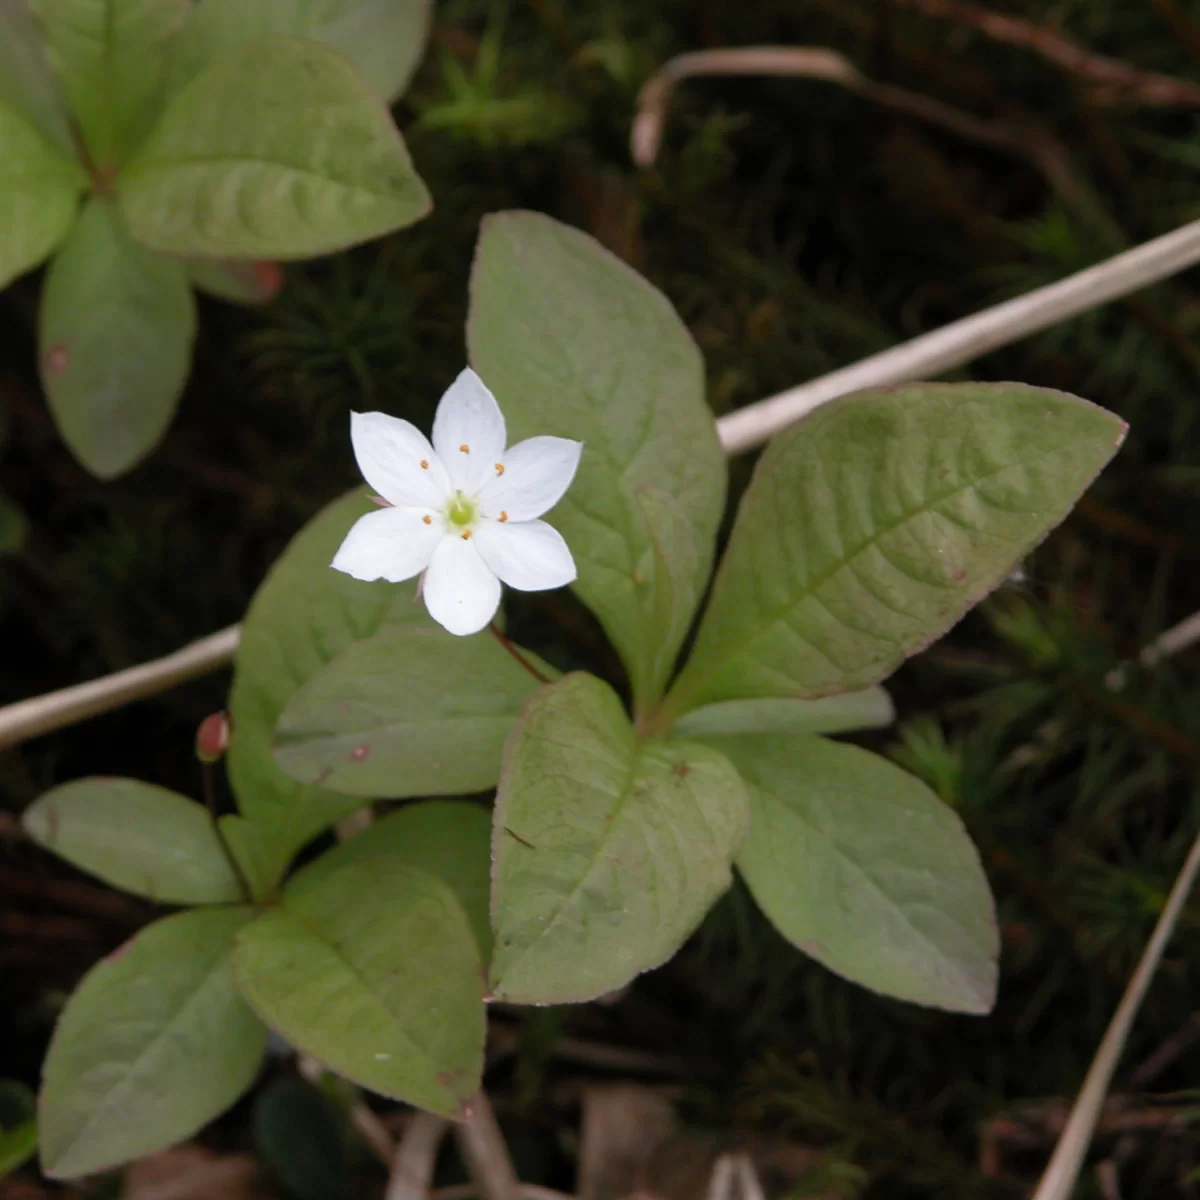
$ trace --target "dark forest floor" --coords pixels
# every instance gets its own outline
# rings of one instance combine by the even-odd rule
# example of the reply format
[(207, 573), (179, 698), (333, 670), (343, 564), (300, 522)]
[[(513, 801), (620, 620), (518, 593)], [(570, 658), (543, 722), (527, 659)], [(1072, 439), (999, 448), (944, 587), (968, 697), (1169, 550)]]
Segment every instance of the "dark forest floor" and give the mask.
[[(941, 4), (879, 0), (581, 0), (514, 0), (503, 22), (486, 0), (445, 0), (425, 64), (397, 115), (437, 206), (429, 219), (381, 243), (289, 271), (282, 297), (261, 313), (204, 302), (195, 368), (177, 424), (149, 462), (112, 485), (92, 481), (61, 447), (38, 393), (33, 355), (36, 277), (0, 295), (0, 485), (29, 521), (25, 547), (0, 559), (0, 704), (130, 665), (238, 620), (268, 564), (305, 519), (357, 480), (345, 431), (348, 408), (381, 408), (423, 423), (463, 359), (466, 282), (479, 217), (500, 208), (537, 208), (588, 230), (660, 286), (683, 314), (706, 356), (712, 407), (719, 414), (1050, 280), (1200, 216), (1200, 120), (1196, 106), (1160, 104), (971, 29)], [(508, 1018), (518, 1052), (491, 1080), (527, 1178), (569, 1189), (580, 1078), (668, 1083), (690, 1122), (720, 1144), (759, 1135), (817, 1149), (798, 1195), (965, 1198), (1027, 1195), (1200, 820), (1198, 650), (1108, 689), (1105, 676), (1160, 630), (1200, 607), (1200, 284), (1194, 272), (977, 362), (969, 376), (1063, 387), (1118, 411), (1132, 426), (1125, 448), (1076, 513), (1008, 586), (891, 681), (900, 724), (875, 739), (958, 809), (980, 847), (1000, 908), (1003, 941), (1001, 999), (988, 1019), (948, 1016), (878, 999), (833, 977), (779, 940), (735, 889), (675, 963), (640, 980), (618, 1004)], [(149, 917), (151, 910), (54, 865), (0, 828), (0, 1074), (34, 1081), (57, 1003), (87, 967)], [(1094, 1158), (1114, 1162), (1125, 1199), (1200, 1193), (1195, 1088), (1200, 1071), (1200, 901), (1185, 914), (1117, 1076), (1122, 1131), (1101, 1133)], [(226, 674), (0, 754), (0, 809), (14, 815), (48, 786), (85, 773), (129, 774), (194, 794), (193, 730), (224, 699)], [(987, 145), (809, 79), (709, 79), (679, 88), (658, 165), (639, 173), (626, 148), (637, 88), (656, 65), (685, 50), (765, 43), (835, 47), (871, 76), (969, 113), (1002, 135)], [(1188, 0), (996, 0), (991, 6), (1136, 68), (1200, 82), (1200, 6)], [(555, 1053), (562, 1037), (653, 1052), (657, 1061), (615, 1072)], [(214, 1145), (248, 1144), (249, 1101), (220, 1125)], [(523, 642), (554, 652), (537, 611), (514, 608)], [(1089, 1168), (1079, 1196), (1104, 1196), (1104, 1175)], [(497, 51), (495, 78), (479, 67)]]

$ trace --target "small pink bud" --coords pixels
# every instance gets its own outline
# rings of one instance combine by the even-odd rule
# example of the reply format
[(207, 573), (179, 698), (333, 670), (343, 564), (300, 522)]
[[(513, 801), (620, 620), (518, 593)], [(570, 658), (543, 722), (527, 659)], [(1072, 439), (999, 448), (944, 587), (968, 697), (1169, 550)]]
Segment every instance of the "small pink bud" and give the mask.
[(220, 760), (226, 751), (230, 740), (231, 725), (227, 712), (212, 713), (202, 721), (198, 728), (195, 741), (195, 752), (198, 759), (205, 764), (213, 764)]

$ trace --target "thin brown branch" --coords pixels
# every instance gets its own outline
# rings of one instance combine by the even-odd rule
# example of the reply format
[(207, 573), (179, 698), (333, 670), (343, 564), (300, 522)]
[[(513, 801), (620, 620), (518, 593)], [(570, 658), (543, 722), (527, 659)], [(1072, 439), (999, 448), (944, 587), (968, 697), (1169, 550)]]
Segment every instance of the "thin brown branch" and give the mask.
[(994, 41), (1030, 51), (1053, 63), (1064, 71), (1121, 100), (1135, 100), (1145, 104), (1166, 107), (1200, 107), (1200, 85), (1158, 73), (1139, 70), (1126, 63), (1097, 54), (1053, 30), (1030, 21), (1002, 14), (964, 0), (891, 0), (895, 4), (915, 10), (926, 16), (948, 20), (959, 26), (975, 30)]
[(231, 661), (240, 636), (240, 626), (235, 625), (190, 644), (167, 656), (117, 673), (14, 704), (0, 709), (0, 749), (155, 694), (228, 665)]
[(513, 1163), (490, 1102), (485, 1092), (479, 1091), (470, 1103), (470, 1115), (468, 1120), (454, 1128), (457, 1143), (482, 1200), (516, 1200), (520, 1187)]
[(1072, 1193), (1098, 1121), (1102, 1113), (1112, 1077), (1142, 1002), (1154, 978), (1166, 947), (1200, 870), (1200, 836), (1196, 837), (1181, 868), (1150, 938), (1092, 1061), (1063, 1131), (1032, 1200), (1066, 1200)]
[(449, 1121), (428, 1112), (417, 1112), (409, 1123), (393, 1158), (384, 1200), (427, 1200), (441, 1143), (449, 1127)]
[(631, 155), (640, 166), (649, 166), (656, 158), (662, 141), (670, 97), (676, 84), (689, 77), (738, 75), (802, 77), (839, 85), (868, 101), (915, 118), (967, 140), (1026, 161), (1042, 174), (1051, 188), (1110, 242), (1121, 243), (1109, 217), (1071, 167), (1069, 152), (1048, 130), (1028, 124), (991, 122), (923, 94), (867, 78), (843, 55), (823, 47), (762, 46), (687, 53), (670, 60), (643, 86), (631, 132)]

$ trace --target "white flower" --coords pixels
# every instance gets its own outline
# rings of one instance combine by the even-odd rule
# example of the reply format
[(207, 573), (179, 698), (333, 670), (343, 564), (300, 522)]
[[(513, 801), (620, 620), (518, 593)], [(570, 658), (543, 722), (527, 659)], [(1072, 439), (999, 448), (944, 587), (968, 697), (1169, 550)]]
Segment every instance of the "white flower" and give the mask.
[(469, 367), (459, 375), (438, 404), (431, 443), (412, 423), (376, 412), (351, 415), (351, 436), (354, 453), (364, 478), (390, 506), (366, 515), (355, 523), (332, 561), (332, 567), (363, 581), (401, 582), (424, 572), (423, 595), (430, 615), (454, 635), (474, 634), (488, 625), (499, 607), (502, 582), (522, 592), (561, 588), (576, 578), (576, 568), (568, 546), (556, 530), (538, 518), (555, 505), (573, 482), (583, 444), (558, 437), (533, 437), (506, 449), (506, 424), (493, 395)]

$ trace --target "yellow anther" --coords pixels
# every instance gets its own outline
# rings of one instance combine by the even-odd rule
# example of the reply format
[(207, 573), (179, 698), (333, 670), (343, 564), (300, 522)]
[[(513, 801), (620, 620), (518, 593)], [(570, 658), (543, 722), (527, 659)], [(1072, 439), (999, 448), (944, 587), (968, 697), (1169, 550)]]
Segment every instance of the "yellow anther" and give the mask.
[(429, 525), (432, 523), (432, 519), (430, 515), (426, 515), (422, 517), (424, 524)]
[(464, 453), (469, 453), (470, 449), (468, 444), (465, 443), (460, 445), (459, 450)]
[(507, 512), (502, 510), (499, 517), (499, 522), (502, 523), (506, 522), (508, 520), (508, 516)]
[(428, 469), (429, 465), (428, 460), (420, 460), (420, 465), (422, 469)]
[(468, 529), (461, 534), (462, 540), (469, 540), (471, 536), (471, 531)]
[(498, 476), (502, 476), (505, 471), (505, 466), (501, 463), (495, 463), (495, 469)]

